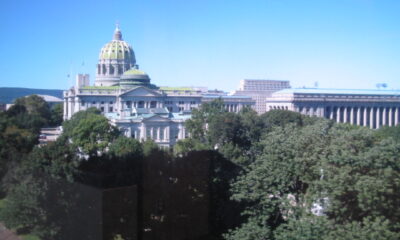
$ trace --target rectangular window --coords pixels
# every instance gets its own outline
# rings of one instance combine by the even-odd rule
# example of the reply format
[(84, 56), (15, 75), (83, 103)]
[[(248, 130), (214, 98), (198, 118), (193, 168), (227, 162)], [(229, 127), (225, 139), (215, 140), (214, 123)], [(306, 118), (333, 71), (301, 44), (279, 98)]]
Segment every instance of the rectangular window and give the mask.
[(179, 107), (178, 109), (180, 112), (184, 110), (184, 108), (183, 107)]
[(104, 107), (100, 107), (100, 111), (103, 112), (104, 112)]
[(81, 106), (85, 106), (85, 102), (83, 100), (81, 103)]
[(150, 104), (150, 108), (156, 108), (157, 102), (155, 101), (151, 101)]
[(184, 101), (179, 101), (179, 104), (184, 104)]
[(94, 105), (97, 103), (94, 101), (91, 103)]
[(132, 104), (132, 102), (131, 101), (127, 101), (126, 103), (126, 107), (129, 108), (131, 108)]
[(193, 105), (197, 103), (195, 101), (191, 101), (190, 104)]
[(104, 104), (104, 101), (101, 101), (101, 104)]
[(113, 101), (110, 101), (109, 104), (113, 104)]
[(113, 107), (109, 107), (109, 112), (113, 112)]

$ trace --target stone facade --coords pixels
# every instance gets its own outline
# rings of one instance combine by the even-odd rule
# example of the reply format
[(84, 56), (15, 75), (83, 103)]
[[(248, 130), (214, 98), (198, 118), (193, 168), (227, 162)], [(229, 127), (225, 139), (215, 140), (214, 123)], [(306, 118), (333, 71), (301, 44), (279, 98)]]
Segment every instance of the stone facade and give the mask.
[(366, 126), (375, 129), (384, 126), (396, 126), (399, 122), (400, 100), (400, 91), (374, 90), (324, 89), (286, 89), (272, 94), (272, 96), (266, 99), (266, 111), (277, 109), (289, 110), (301, 113), (305, 115), (328, 118), (341, 123), (347, 123), (362, 126)]
[[(150, 83), (150, 77), (137, 67), (133, 51), (127, 50), (126, 55), (122, 50), (127, 43), (121, 43), (122, 35), (118, 27), (114, 34), (114, 40), (101, 49), (97, 74), (94, 87), (89, 85), (89, 75), (78, 74), (75, 86), (64, 92), (64, 119), (68, 120), (77, 112), (93, 107), (98, 109), (116, 126), (127, 136), (135, 138), (139, 140), (152, 139), (160, 146), (167, 147), (174, 145), (178, 140), (186, 138), (188, 134), (184, 126), (185, 121), (191, 117), (191, 111), (205, 102), (209, 102), (220, 97), (224, 101), (225, 107), (229, 112), (237, 112), (246, 106), (252, 107), (255, 103), (249, 96), (230, 96), (220, 91), (209, 91), (203, 88), (171, 87), (158, 87)], [(111, 64), (121, 62), (121, 66), (114, 66)], [(123, 71), (114, 72), (120, 67)], [(111, 73), (109, 69), (114, 69)]]
[(266, 111), (265, 104), (265, 99), (271, 96), (271, 94), (275, 92), (283, 89), (290, 88), (290, 84), (289, 81), (283, 80), (263, 80), (245, 79), (240, 81), (239, 89), (235, 91), (232, 95), (237, 96), (246, 96), (251, 97), (255, 102), (255, 106), (254, 104), (252, 108), (260, 114), (264, 113)]

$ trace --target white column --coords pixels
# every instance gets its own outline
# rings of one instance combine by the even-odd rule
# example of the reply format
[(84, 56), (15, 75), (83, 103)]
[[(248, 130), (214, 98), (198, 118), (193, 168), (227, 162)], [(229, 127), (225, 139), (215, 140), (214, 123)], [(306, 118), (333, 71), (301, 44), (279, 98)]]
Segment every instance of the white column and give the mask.
[(160, 140), (160, 127), (157, 127), (157, 134), (156, 139), (159, 140)]
[(388, 119), (389, 117), (388, 125), (391, 126), (393, 125), (393, 111), (392, 107), (389, 108)]
[(367, 112), (367, 107), (364, 107), (363, 118), (363, 126), (367, 126), (367, 121), (368, 123), (367, 119), (368, 121), (367, 117), (368, 119)]
[(353, 126), (354, 122), (354, 107), (351, 107), (350, 112), (350, 124), (352, 124)]
[(65, 98), (63, 104), (63, 119), (66, 120), (68, 119), (68, 98)]
[(68, 99), (68, 118), (69, 120), (72, 116), (74, 112), (73, 111), (73, 100), (70, 96)]
[(332, 105), (330, 108), (330, 114), (329, 119), (333, 120), (334, 112), (334, 108)]
[(376, 128), (379, 128), (380, 126), (380, 118), (381, 120), (380, 111), (380, 107), (378, 107), (376, 113), (376, 126), (375, 124)]
[(387, 124), (387, 114), (386, 107), (384, 107), (382, 113), (382, 126), (386, 126)]
[(373, 129), (375, 119), (374, 116), (375, 116), (374, 113), (374, 107), (371, 107), (370, 112), (370, 128)]
[(166, 128), (166, 133), (165, 137), (168, 142), (170, 139), (170, 128), (168, 125)]
[(144, 125), (143, 123), (141, 126), (141, 135), (140, 133), (141, 137), (139, 138), (144, 139), (146, 139), (147, 135), (146, 137), (147, 133), (146, 130), (147, 130), (145, 126)]
[(340, 122), (341, 108), (342, 107), (337, 107), (336, 122), (339, 123)]
[(359, 127), (361, 124), (361, 107), (357, 107), (357, 118), (356, 123)]
[(395, 126), (398, 125), (398, 107), (396, 107), (395, 110), (395, 117), (394, 124)]
[(348, 116), (347, 107), (344, 107), (343, 116), (343, 122), (346, 123), (347, 123)]

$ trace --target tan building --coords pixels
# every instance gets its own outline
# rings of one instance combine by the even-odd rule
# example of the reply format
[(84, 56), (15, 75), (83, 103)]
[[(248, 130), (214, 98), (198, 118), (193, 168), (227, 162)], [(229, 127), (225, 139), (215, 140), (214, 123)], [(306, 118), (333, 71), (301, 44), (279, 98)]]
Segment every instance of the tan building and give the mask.
[(260, 114), (264, 113), (266, 110), (265, 106), (265, 102), (266, 98), (271, 96), (271, 94), (277, 91), (284, 89), (290, 88), (290, 83), (286, 80), (261, 80), (249, 79), (245, 79), (240, 81), (239, 89), (235, 91), (232, 95), (235, 96), (246, 96), (250, 97), (255, 101), (255, 105), (253, 105), (253, 109)]

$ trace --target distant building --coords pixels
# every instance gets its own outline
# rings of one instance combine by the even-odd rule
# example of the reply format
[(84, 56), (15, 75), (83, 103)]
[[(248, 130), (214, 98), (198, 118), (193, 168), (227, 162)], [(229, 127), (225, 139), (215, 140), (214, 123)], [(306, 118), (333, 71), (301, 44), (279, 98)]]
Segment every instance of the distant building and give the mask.
[(265, 102), (266, 98), (271, 96), (271, 94), (277, 91), (284, 89), (290, 88), (290, 84), (289, 81), (283, 80), (261, 80), (249, 79), (245, 79), (240, 81), (239, 89), (235, 91), (232, 95), (235, 96), (246, 96), (250, 97), (255, 101), (255, 105), (253, 105), (253, 109), (260, 114), (264, 113), (266, 110), (265, 106)]
[(276, 92), (266, 99), (266, 111), (277, 109), (289, 110), (301, 113), (305, 115), (323, 117), (342, 123), (348, 123), (361, 126), (367, 126), (374, 129), (383, 126), (396, 126), (399, 122), (400, 100), (400, 90), (370, 90), (348, 89), (328, 89), (306, 88), (300, 88), (298, 89), (287, 89)]
[[(38, 96), (42, 98), (48, 104), (50, 108), (54, 107), (57, 104), (63, 104), (64, 100), (57, 97), (48, 95), (35, 94)], [(13, 106), (15, 104), (11, 103), (13, 104), (5, 104), (5, 110), (7, 110)], [(27, 95), (29, 96), (24, 96), (27, 97), (32, 95)]]
[(61, 126), (60, 127), (46, 128), (42, 128), (39, 137), (39, 144), (42, 145), (46, 145), (47, 143), (56, 141), (59, 136), (61, 135), (63, 130)]
[(148, 74), (138, 68), (134, 52), (130, 45), (122, 39), (122, 34), (118, 26), (114, 33), (114, 38), (101, 49), (99, 58), (94, 86), (90, 86), (88, 75), (78, 74), (75, 86), (64, 92), (64, 120), (70, 119), (77, 112), (93, 107), (98, 109), (116, 126), (127, 136), (142, 140), (151, 138), (159, 145), (165, 147), (174, 145), (178, 140), (186, 138), (188, 134), (185, 128), (184, 122), (191, 117), (191, 112), (194, 108), (198, 108), (203, 102), (208, 102), (214, 99), (220, 98), (224, 101), (225, 107), (228, 111), (237, 112), (246, 106), (252, 106), (256, 103), (251, 97), (243, 96), (229, 96), (224, 92), (216, 90), (212, 92), (203, 87), (158, 87), (150, 82), (150, 78)]

